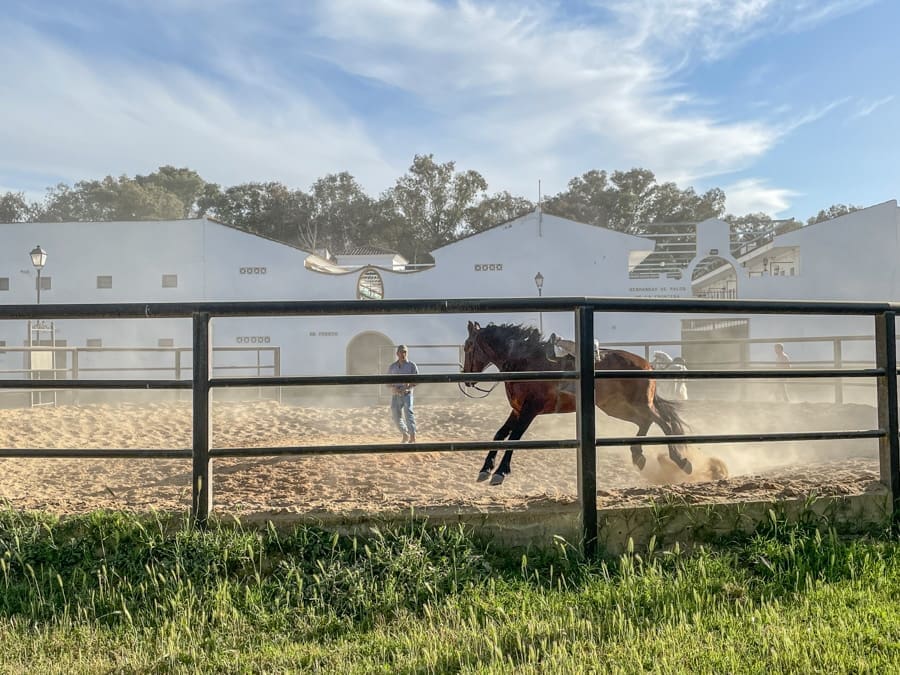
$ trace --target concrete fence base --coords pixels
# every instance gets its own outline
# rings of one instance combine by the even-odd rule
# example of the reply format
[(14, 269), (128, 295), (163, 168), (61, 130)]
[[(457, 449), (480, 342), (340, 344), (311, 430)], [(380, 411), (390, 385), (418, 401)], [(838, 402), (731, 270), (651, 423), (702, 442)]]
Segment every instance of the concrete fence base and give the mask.
[[(885, 489), (856, 495), (820, 496), (813, 494), (801, 499), (691, 504), (678, 500), (638, 507), (598, 508), (599, 550), (615, 556), (631, 549), (638, 552), (646, 550), (653, 538), (656, 549), (674, 547), (689, 548), (714, 536), (751, 532), (768, 519), (775, 517), (795, 522), (812, 519), (822, 525), (851, 530), (888, 523), (891, 506), (890, 492)], [(271, 523), (277, 527), (290, 527), (301, 524), (315, 525), (344, 534), (366, 536), (375, 527), (382, 528), (407, 525), (412, 521), (426, 522), (429, 526), (462, 525), (504, 547), (515, 548), (549, 548), (564, 541), (580, 547), (580, 507), (575, 503), (535, 506), (513, 512), (500, 509), (462, 510), (451, 507), (435, 507), (418, 510), (375, 514), (325, 514), (307, 515), (292, 513), (247, 515), (239, 517), (243, 525)]]

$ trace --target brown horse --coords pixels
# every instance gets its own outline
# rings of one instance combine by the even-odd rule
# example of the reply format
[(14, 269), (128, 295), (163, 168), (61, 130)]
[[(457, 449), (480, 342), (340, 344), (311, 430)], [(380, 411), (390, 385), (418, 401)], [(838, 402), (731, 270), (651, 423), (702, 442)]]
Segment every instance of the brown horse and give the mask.
[[(568, 356), (554, 358), (551, 343), (542, 340), (538, 329), (509, 324), (481, 326), (470, 320), (464, 350), (465, 357), (463, 372), (477, 374), (493, 363), (501, 372), (521, 371), (575, 370), (574, 358)], [(595, 404), (607, 415), (635, 423), (638, 427), (637, 436), (645, 436), (653, 422), (667, 435), (683, 434), (685, 426), (677, 411), (676, 404), (656, 395), (655, 379), (619, 379), (597, 378), (595, 382)], [(506, 393), (512, 412), (494, 436), (494, 440), (519, 440), (537, 415), (574, 412), (576, 404), (576, 395), (571, 381), (506, 381)], [(652, 370), (648, 361), (634, 354), (620, 350), (601, 350), (595, 359), (594, 370)], [(499, 466), (491, 477), (497, 450), (490, 451), (478, 476), (478, 482), (491, 478), (491, 485), (499, 485), (511, 471), (512, 450), (507, 449)], [(668, 444), (670, 458), (686, 473), (692, 473), (692, 464), (674, 444)], [(631, 445), (633, 463), (641, 470), (646, 463), (641, 444)], [(475, 386), (473, 382), (465, 382), (467, 387)]]

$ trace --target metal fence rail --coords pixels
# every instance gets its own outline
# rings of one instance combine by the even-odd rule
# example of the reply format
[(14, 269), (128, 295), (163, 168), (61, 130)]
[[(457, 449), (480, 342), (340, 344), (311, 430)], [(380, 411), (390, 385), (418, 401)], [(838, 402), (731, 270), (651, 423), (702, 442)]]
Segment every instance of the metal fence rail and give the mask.
[[(214, 388), (313, 385), (387, 384), (393, 382), (439, 383), (520, 381), (525, 380), (577, 380), (576, 439), (541, 441), (493, 441), (491, 449), (578, 449), (578, 484), (584, 549), (593, 554), (597, 544), (596, 447), (632, 445), (637, 437), (595, 438), (594, 378), (628, 379), (773, 378), (783, 379), (836, 377), (877, 379), (879, 429), (805, 433), (651, 436), (639, 439), (646, 444), (677, 442), (703, 443), (878, 438), (881, 480), (891, 491), (894, 523), (900, 514), (900, 451), (895, 320), (898, 303), (813, 302), (571, 297), (555, 298), (207, 303), (176, 303), (0, 306), (0, 319), (193, 318), (192, 380), (117, 379), (64, 381), (66, 389), (192, 389), (193, 427), (192, 447), (155, 450), (129, 449), (92, 450), (0, 449), (0, 457), (159, 457), (192, 459), (192, 516), (197, 525), (205, 525), (213, 509), (212, 457), (383, 453), (388, 452), (458, 451), (484, 449), (485, 442), (457, 443), (386, 444), (255, 448), (211, 448), (211, 393)], [(470, 314), (538, 311), (574, 313), (578, 354), (576, 370), (468, 374), (372, 375), (270, 377), (212, 377), (211, 319), (215, 317), (404, 314)], [(598, 312), (841, 315), (872, 316), (875, 322), (876, 367), (859, 369), (697, 370), (680, 372), (593, 371), (594, 314)], [(59, 388), (59, 380), (0, 380), (0, 389), (30, 389)]]

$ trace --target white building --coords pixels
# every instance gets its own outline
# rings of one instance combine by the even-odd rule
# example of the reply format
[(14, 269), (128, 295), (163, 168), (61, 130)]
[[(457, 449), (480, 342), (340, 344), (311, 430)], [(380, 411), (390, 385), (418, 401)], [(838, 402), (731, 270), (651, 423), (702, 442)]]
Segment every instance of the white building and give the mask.
[[(24, 223), (0, 225), (0, 304), (34, 304), (36, 275), (28, 254), (38, 244), (49, 253), (42, 275), (41, 303), (102, 303), (397, 298), (583, 296), (646, 297), (731, 297), (747, 299), (900, 300), (896, 261), (900, 255), (898, 202), (890, 201), (832, 220), (755, 242), (731, 242), (728, 224), (717, 219), (683, 227), (664, 226), (659, 235), (638, 237), (535, 212), (433, 251), (434, 266), (414, 270), (400, 254), (381, 250), (361, 250), (325, 257), (231, 228), (210, 219), (144, 222)], [(247, 366), (251, 375), (260, 349), (280, 348), (281, 374), (331, 374), (383, 372), (397, 342), (413, 345), (412, 357), (428, 372), (452, 367), (465, 334), (466, 316), (376, 316), (213, 320), (214, 345), (248, 350), (216, 356), (216, 365)], [(782, 317), (710, 317), (621, 313), (596, 317), (597, 338), (605, 343), (695, 340), (699, 337), (773, 337), (872, 333), (871, 320), (848, 318), (814, 320)], [(56, 321), (53, 344), (84, 350), (77, 358), (83, 377), (119, 377), (123, 374), (86, 370), (111, 363), (108, 348), (190, 348), (189, 320), (105, 320), (101, 321)], [(545, 333), (573, 334), (572, 315), (530, 314), (478, 318), (540, 324)], [(0, 350), (28, 344), (28, 329), (24, 321), (0, 322)], [(20, 351), (0, 352), (0, 371), (8, 378), (27, 365)], [(128, 355), (145, 369), (172, 363), (171, 352)], [(689, 361), (714, 362), (727, 357), (696, 352)]]

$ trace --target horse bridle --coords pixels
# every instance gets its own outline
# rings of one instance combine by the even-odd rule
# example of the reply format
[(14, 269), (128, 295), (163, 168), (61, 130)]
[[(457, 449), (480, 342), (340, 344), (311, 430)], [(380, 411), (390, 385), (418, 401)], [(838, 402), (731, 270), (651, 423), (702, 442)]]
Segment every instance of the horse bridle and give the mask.
[[(463, 387), (464, 382), (457, 382), (458, 387), (462, 394), (467, 397), (473, 399), (482, 399), (487, 397), (496, 387), (500, 383), (499, 381), (493, 383), (490, 387), (486, 389), (479, 387), (477, 382)], [(467, 390), (471, 388), (483, 394), (480, 396), (472, 394)], [(464, 365), (460, 363), (460, 372), (463, 372)]]
[[(496, 387), (501, 382), (494, 382), (492, 386), (488, 389), (480, 388), (477, 383), (464, 387), (462, 382), (457, 382), (459, 390), (467, 397), (473, 399), (479, 399), (486, 398)], [(481, 396), (473, 395), (468, 390), (469, 388), (473, 389), (484, 394)]]

